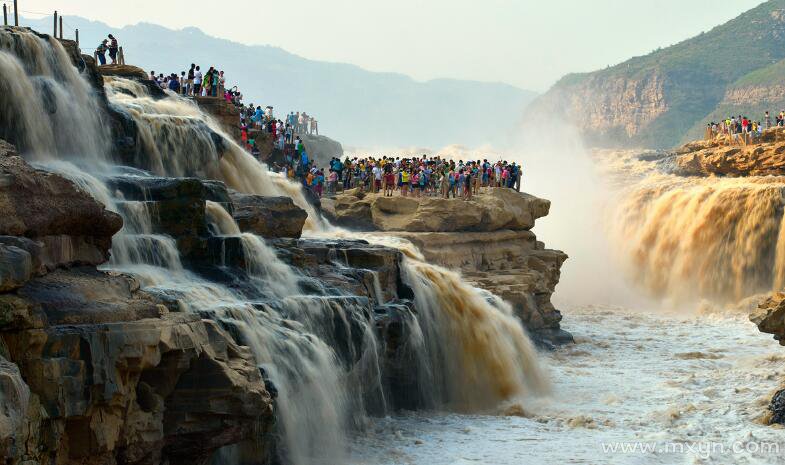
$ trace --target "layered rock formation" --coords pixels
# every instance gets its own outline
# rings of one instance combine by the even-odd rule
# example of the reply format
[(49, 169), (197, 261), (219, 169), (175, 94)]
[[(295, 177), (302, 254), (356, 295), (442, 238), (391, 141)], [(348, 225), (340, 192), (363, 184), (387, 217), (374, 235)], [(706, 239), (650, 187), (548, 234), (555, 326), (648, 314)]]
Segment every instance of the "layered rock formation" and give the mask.
[(249, 438), (272, 425), (272, 400), (248, 350), (237, 345), (216, 323), (183, 312), (141, 289), (138, 281), (128, 276), (99, 272), (94, 266), (107, 260), (112, 237), (122, 226), (121, 216), (107, 211), (92, 197), (61, 176), (32, 169), (5, 142), (1, 143), (0, 172), (6, 182), (0, 183), (0, 202), (5, 213), (0, 228), (0, 333), (0, 397), (5, 402), (0, 417), (0, 454), (7, 463), (203, 463), (220, 447)]
[[(109, 464), (206, 463), (223, 446), (240, 444), (256, 464), (275, 460), (277, 440), (273, 433), (275, 388), (259, 369), (257, 359), (240, 343), (242, 331), (230, 320), (185, 312), (178, 291), (144, 291), (132, 276), (95, 269), (108, 258), (112, 238), (123, 221), (69, 181), (57, 175), (32, 169), (4, 142), (0, 171), (8, 182), (0, 183), (0, 201), (7, 213), (0, 225), (0, 395), (4, 403), (0, 413), (0, 456), (8, 463), (78, 463)], [(384, 362), (397, 367), (404, 321), (412, 314), (411, 293), (401, 281), (400, 251), (359, 241), (299, 240), (306, 214), (287, 198), (269, 198), (228, 192), (222, 183), (186, 178), (118, 176), (107, 182), (128, 201), (143, 201), (152, 212), (152, 230), (172, 237), (191, 268), (216, 282), (235, 287), (253, 299), (270, 299), (250, 282), (251, 259), (240, 237), (215, 235), (208, 226), (207, 202), (215, 202), (235, 214), (240, 227), (277, 238), (273, 243), (279, 256), (301, 272), (304, 293), (314, 293), (313, 302), (345, 312), (348, 320), (331, 322), (337, 331), (330, 343), (346, 367), (359, 366), (367, 350), (363, 327), (372, 313), (390, 357)], [(386, 386), (412, 385), (411, 372), (390, 369), (385, 376)], [(420, 406), (416, 395), (404, 395), (392, 389), (401, 406)], [(368, 397), (379, 387), (368, 386)], [(369, 410), (386, 408), (369, 404)]]
[(517, 313), (535, 338), (546, 345), (571, 341), (570, 335), (560, 329), (561, 313), (551, 304), (550, 299), (560, 278), (560, 268), (567, 256), (562, 252), (545, 248), (532, 231), (536, 219), (547, 216), (550, 206), (549, 201), (505, 188), (494, 188), (468, 202), (458, 200), (437, 198), (387, 197), (352, 190), (322, 201), (323, 212), (332, 221), (341, 226), (356, 230), (382, 232), (409, 240), (421, 251), (427, 261), (460, 271), (465, 278), (477, 286), (500, 296), (513, 305)]
[(711, 176), (709, 175), (740, 177), (745, 176), (762, 176), (773, 175), (780, 176), (785, 174), (785, 128), (773, 128), (763, 132), (761, 137), (753, 139), (747, 138), (750, 143), (746, 143), (740, 135), (735, 138), (726, 135), (722, 135), (709, 140), (691, 142), (676, 150), (674, 168), (676, 174), (687, 176)]

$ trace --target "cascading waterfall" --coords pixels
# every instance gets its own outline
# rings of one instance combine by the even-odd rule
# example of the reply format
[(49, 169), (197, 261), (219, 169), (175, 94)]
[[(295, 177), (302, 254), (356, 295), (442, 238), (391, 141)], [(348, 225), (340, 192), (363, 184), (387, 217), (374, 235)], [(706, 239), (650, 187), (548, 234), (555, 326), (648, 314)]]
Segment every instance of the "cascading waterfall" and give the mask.
[(632, 277), (653, 295), (679, 301), (707, 298), (722, 302), (732, 301), (785, 286), (785, 179), (774, 177), (727, 178), (684, 178), (659, 174), (651, 176), (625, 191), (611, 221), (624, 261)]
[(428, 399), (431, 407), (462, 411), (492, 411), (505, 401), (520, 399), (532, 394), (544, 394), (550, 387), (547, 376), (538, 362), (536, 350), (510, 305), (492, 294), (469, 285), (456, 273), (428, 263), (413, 244), (403, 239), (364, 233), (363, 238), (372, 243), (400, 249), (404, 255), (402, 265), (404, 282), (413, 289), (418, 316), (411, 329), (418, 360), (417, 367), (422, 399)]
[(90, 163), (104, 162), (109, 148), (109, 129), (101, 123), (101, 113), (96, 111), (94, 91), (73, 65), (66, 51), (56, 40), (22, 29), (5, 27), (0, 34), (0, 112), (3, 116), (0, 126), (0, 137), (14, 141), (20, 150), (34, 160), (59, 159), (76, 159)]
[[(318, 282), (309, 282), (308, 288), (321, 290), (305, 296), (301, 284), (306, 278), (281, 261), (264, 239), (242, 232), (220, 203), (207, 202), (206, 211), (214, 236), (240, 240), (246, 265), (235, 278), (242, 284), (229, 287), (209, 280), (184, 267), (174, 238), (155, 232), (157, 214), (155, 202), (127, 199), (107, 186), (118, 171), (112, 159), (109, 129), (102, 123), (100, 98), (72, 64), (68, 54), (57, 40), (18, 28), (0, 28), (0, 136), (15, 140), (24, 156), (42, 167), (64, 174), (125, 219), (124, 229), (113, 238), (112, 259), (105, 267), (134, 274), (147, 291), (174, 300), (183, 309), (222, 322), (242, 344), (251, 348), (265, 376), (278, 389), (277, 412), (283, 443), (280, 453), (284, 461), (296, 464), (344, 462), (345, 432), (366, 422), (366, 406), (383, 413), (388, 403), (382, 373), (382, 347), (376, 336), (371, 302), (367, 297), (347, 296)], [(540, 370), (533, 347), (508, 305), (462, 282), (457, 274), (424, 263), (412, 246), (378, 238), (371, 240), (405, 250), (404, 279), (414, 292), (417, 315), (413, 314), (405, 343), (416, 353), (413, 372), (417, 374), (420, 393), (429, 407), (462, 410), (490, 410), (500, 401), (542, 390), (548, 385)], [(145, 86), (127, 79), (107, 78), (105, 89), (111, 105), (135, 121), (143, 159), (135, 162), (158, 176), (195, 176), (219, 179), (238, 191), (263, 195), (287, 195), (308, 212), (307, 230), (325, 235), (327, 227), (306, 199), (300, 186), (270, 172), (222, 132), (221, 127), (192, 103), (171, 93), (163, 98), (154, 98)], [(378, 300), (384, 299), (377, 276), (373, 292)]]
[(205, 114), (194, 102), (181, 98), (167, 90), (169, 98), (154, 98), (147, 87), (129, 79), (108, 77), (105, 83), (107, 94), (111, 102), (133, 118), (139, 128), (139, 135), (148, 168), (156, 174), (170, 176), (195, 176), (222, 180), (230, 187), (241, 192), (270, 196), (286, 196), (292, 198), (297, 205), (308, 212), (307, 228), (316, 229), (322, 226), (321, 218), (304, 196), (301, 186), (286, 180), (283, 176), (270, 172), (267, 167), (256, 160), (225, 133), (219, 124)]

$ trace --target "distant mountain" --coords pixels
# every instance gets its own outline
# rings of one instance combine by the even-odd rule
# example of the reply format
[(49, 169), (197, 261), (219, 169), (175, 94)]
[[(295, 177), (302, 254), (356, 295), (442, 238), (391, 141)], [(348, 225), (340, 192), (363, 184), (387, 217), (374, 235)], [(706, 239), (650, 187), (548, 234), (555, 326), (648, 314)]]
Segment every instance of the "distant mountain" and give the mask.
[[(456, 143), (473, 146), (494, 141), (510, 132), (520, 120), (523, 109), (537, 94), (505, 84), (443, 79), (419, 82), (401, 74), (370, 72), (353, 65), (309, 60), (271, 46), (249, 46), (209, 36), (194, 27), (177, 31), (146, 23), (114, 29), (102, 23), (68, 16), (67, 23), (72, 28), (79, 28), (83, 52), (91, 54), (100, 41), (109, 33), (115, 34), (124, 48), (127, 63), (166, 74), (186, 70), (192, 62), (206, 68), (213, 65), (227, 73), (228, 82), (239, 85), (247, 103), (273, 105), (279, 113), (301, 110), (313, 115), (319, 120), (320, 131), (345, 143), (357, 146), (427, 146), (436, 147)], [(52, 27), (51, 18), (44, 18), (38, 21), (26, 20), (22, 23), (47, 33)]]
[(527, 114), (545, 114), (569, 121), (581, 129), (590, 145), (601, 146), (634, 146), (656, 148), (668, 148), (690, 139), (702, 136), (706, 122), (731, 114), (744, 114), (756, 119), (762, 118), (764, 110), (778, 111), (785, 107), (785, 64), (781, 60), (785, 59), (785, 0), (770, 0), (724, 24), (683, 42), (596, 72), (567, 75), (527, 108)]

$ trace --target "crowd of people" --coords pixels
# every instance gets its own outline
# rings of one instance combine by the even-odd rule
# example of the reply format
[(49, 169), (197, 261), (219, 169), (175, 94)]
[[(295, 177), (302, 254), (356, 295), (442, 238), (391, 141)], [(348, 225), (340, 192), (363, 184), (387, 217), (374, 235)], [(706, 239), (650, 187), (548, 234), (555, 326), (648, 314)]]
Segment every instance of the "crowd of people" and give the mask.
[(151, 71), (149, 79), (157, 83), (161, 88), (170, 90), (183, 96), (198, 97), (222, 97), (232, 101), (240, 101), (241, 95), (235, 86), (227, 91), (226, 86), (226, 79), (223, 70), (219, 70), (213, 66), (203, 73), (200, 66), (192, 63), (188, 71), (181, 71), (179, 75), (176, 73), (171, 73), (166, 76), (162, 73), (156, 75), (155, 71)]
[(326, 169), (318, 167), (309, 157), (298, 137), (295, 141), (297, 157), (287, 157), (285, 165), (275, 167), (293, 179), (300, 179), (304, 186), (313, 190), (316, 195), (334, 195), (340, 190), (358, 188), (361, 192), (380, 193), (385, 196), (393, 196), (396, 192), (403, 197), (433, 197), (470, 199), (489, 187), (505, 187), (521, 191), (522, 166), (514, 162), (481, 160), (457, 161), (436, 156), (406, 157), (386, 157), (346, 158), (342, 160), (336, 157), (331, 159)]
[(766, 111), (762, 121), (758, 120), (754, 120), (746, 116), (741, 115), (735, 116), (730, 116), (719, 122), (713, 122), (707, 123), (707, 137), (712, 138), (721, 135), (728, 135), (735, 139), (741, 136), (749, 135), (753, 139), (760, 136), (765, 129), (769, 129), (775, 126), (781, 127), (785, 126), (785, 110), (782, 110), (772, 119), (770, 112)]
[[(385, 196), (392, 196), (397, 192), (404, 197), (434, 197), (470, 199), (489, 187), (503, 187), (520, 190), (523, 167), (515, 162), (480, 160), (457, 161), (436, 156), (406, 157), (346, 157), (343, 161), (336, 157), (332, 158), (327, 168), (322, 168), (309, 158), (300, 135), (319, 133), (318, 120), (304, 112), (291, 112), (282, 120), (275, 117), (273, 107), (242, 103), (243, 97), (237, 86), (227, 89), (224, 71), (211, 66), (204, 74), (199, 65), (191, 64), (190, 70), (166, 75), (150, 72), (149, 79), (164, 89), (189, 97), (222, 97), (237, 107), (240, 115), (241, 142), (258, 159), (259, 147), (251, 136), (253, 129), (268, 133), (272, 139), (274, 147), (283, 153), (284, 164), (274, 164), (273, 168), (292, 179), (297, 179), (319, 196), (336, 194), (339, 190), (358, 189), (364, 192), (381, 193)], [(733, 134), (758, 130), (761, 125), (740, 116), (731, 118), (721, 123), (709, 123), (709, 129)], [(107, 64), (104, 54), (108, 51), (113, 64), (117, 63), (118, 40), (110, 34), (98, 47), (96, 54), (100, 64)], [(785, 110), (777, 118), (777, 124), (782, 125), (785, 118)], [(770, 118), (766, 112), (766, 122), (770, 127)]]

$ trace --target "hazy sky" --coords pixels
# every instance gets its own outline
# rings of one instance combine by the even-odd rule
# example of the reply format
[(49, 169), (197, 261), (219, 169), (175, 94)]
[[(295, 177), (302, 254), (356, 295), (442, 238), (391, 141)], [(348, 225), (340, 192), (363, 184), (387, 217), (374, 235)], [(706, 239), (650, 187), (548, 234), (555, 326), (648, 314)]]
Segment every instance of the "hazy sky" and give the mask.
[(24, 16), (37, 17), (25, 12), (46, 13), (57, 9), (64, 15), (79, 15), (118, 27), (143, 21), (177, 29), (193, 25), (212, 35), (249, 44), (272, 44), (310, 59), (352, 63), (370, 70), (400, 72), (421, 80), (444, 77), (504, 82), (542, 92), (567, 72), (594, 70), (672, 44), (718, 25), (759, 4), (761, 0), (328, 0), (130, 0), (18, 0)]

